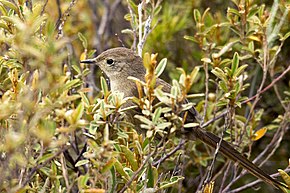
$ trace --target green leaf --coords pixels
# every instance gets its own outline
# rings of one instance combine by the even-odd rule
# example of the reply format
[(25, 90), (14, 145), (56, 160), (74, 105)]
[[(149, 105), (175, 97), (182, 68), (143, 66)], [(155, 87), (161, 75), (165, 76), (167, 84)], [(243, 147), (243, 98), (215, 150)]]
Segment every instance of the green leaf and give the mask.
[(184, 128), (193, 128), (199, 126), (199, 123), (188, 123), (184, 125)]
[(87, 94), (86, 96), (83, 92), (79, 92), (80, 96), (81, 94), (82, 101), (86, 107), (89, 107), (90, 106), (90, 102), (87, 96)]
[(78, 167), (89, 163), (89, 160), (82, 160), (78, 161), (75, 165), (75, 167)]
[(235, 74), (237, 69), (239, 65), (239, 56), (237, 52), (235, 52), (234, 55), (232, 62), (231, 71), (231, 76), (232, 78), (234, 74)]
[(100, 80), (101, 79), (100, 81), (101, 85), (101, 87), (103, 92), (105, 97), (106, 97), (110, 94), (109, 93), (107, 82), (105, 78), (101, 76)]
[(155, 89), (154, 92), (155, 96), (157, 97), (159, 101), (165, 104), (170, 104), (171, 101), (167, 95), (166, 97), (166, 93), (164, 93), (160, 87), (159, 87)]
[(258, 13), (259, 11), (258, 7), (254, 7), (248, 12), (247, 17), (250, 18)]
[(286, 33), (280, 40), (280, 41), (284, 41), (289, 38), (290, 34), (290, 31)]
[(146, 52), (143, 57), (143, 62), (144, 66), (146, 69), (150, 69), (151, 65), (151, 58), (148, 52)]
[(232, 8), (228, 8), (227, 12), (230, 13), (231, 13), (238, 16), (239, 18), (241, 15), (238, 10)]
[(152, 121), (143, 116), (139, 115), (135, 115), (134, 117), (138, 119), (142, 122), (148, 125), (153, 125)]
[(133, 0), (127, 0), (127, 1), (134, 12), (134, 13), (138, 13), (138, 7), (134, 2)]
[(173, 124), (169, 122), (164, 122), (166, 123), (161, 123), (156, 126), (156, 129), (159, 130), (164, 130), (164, 129), (169, 127)]
[(284, 170), (278, 169), (279, 172), (281, 176), (287, 185), (289, 188), (290, 186), (290, 177)]
[(239, 40), (235, 40), (233, 41), (232, 41), (224, 46), (217, 54), (213, 54), (213, 57), (217, 58), (221, 57), (221, 56), (232, 48), (235, 44), (239, 42)]
[(172, 86), (171, 89), (171, 94), (174, 99), (177, 99), (178, 94), (178, 90), (176, 86)]
[(153, 171), (153, 169), (151, 165), (152, 164), (149, 164), (148, 169), (147, 176), (148, 180), (147, 185), (148, 188), (153, 188), (155, 183)]
[(86, 188), (87, 187), (87, 183), (89, 179), (89, 174), (85, 174), (87, 175), (82, 175), (79, 177), (78, 178), (78, 187), (81, 188)]
[(112, 159), (108, 161), (104, 166), (101, 171), (101, 173), (103, 173), (107, 172), (107, 171), (112, 169), (116, 161), (115, 159)]
[(246, 64), (244, 65), (243, 65), (238, 68), (233, 76), (233, 77), (237, 77), (240, 76), (241, 72), (242, 74), (245, 69), (246, 68), (249, 66)]
[(44, 162), (49, 159), (53, 157), (55, 155), (52, 153), (48, 153), (46, 154), (41, 157), (40, 158), (38, 161), (38, 163), (40, 163)]
[(84, 110), (84, 106), (82, 102), (80, 103), (79, 103), (78, 107), (75, 109), (72, 115), (72, 119), (73, 123), (77, 123), (81, 118), (83, 114)]
[(190, 75), (191, 81), (192, 84), (196, 79), (199, 71), (199, 67), (195, 67), (192, 71)]
[(154, 112), (152, 120), (155, 125), (160, 117), (162, 110), (161, 112), (162, 108), (160, 107), (158, 107)]
[(127, 148), (129, 147), (122, 145), (120, 145), (121, 149), (124, 154), (126, 159), (127, 159), (133, 170), (134, 171), (136, 171), (138, 168), (138, 164), (136, 159), (132, 151)]
[(19, 11), (17, 6), (11, 2), (10, 2), (6, 0), (0, 0), (0, 2), (4, 4), (6, 6), (18, 13)]
[(198, 23), (202, 22), (201, 21), (201, 15), (198, 9), (194, 9), (193, 13), (195, 22)]
[(124, 171), (124, 167), (122, 165), (118, 160), (114, 158), (112, 159), (115, 159), (115, 164), (114, 165), (119, 174), (125, 178), (127, 180), (131, 179), (130, 178), (130, 176)]
[(159, 63), (155, 70), (156, 77), (159, 77), (161, 75), (165, 68), (167, 63), (167, 58), (163, 58)]
[(174, 185), (180, 181), (184, 179), (184, 177), (180, 176), (174, 176), (172, 177), (171, 177), (169, 182), (162, 182), (160, 186), (160, 189), (163, 189), (168, 188)]
[(194, 42), (198, 42), (197, 41), (195, 38), (196, 37), (186, 35), (185, 34), (184, 39), (189, 40)]
[(254, 48), (255, 50), (254, 46), (254, 42), (252, 40), (248, 45), (249, 50), (253, 51), (251, 52), (254, 53)]
[(219, 107), (225, 106), (229, 103), (225, 100), (220, 100), (222, 101), (218, 101), (216, 106)]
[(60, 87), (60, 92), (63, 92), (71, 89), (80, 85), (81, 83), (80, 79), (75, 79), (67, 81), (63, 87), (61, 89)]
[(7, 11), (3, 5), (1, 3), (0, 5), (0, 12), (1, 12), (3, 16), (7, 16)]
[(239, 82), (236, 82), (235, 86), (234, 84), (234, 90), (236, 95), (239, 94), (241, 87), (240, 83)]
[[(130, 29), (123, 29), (121, 32), (121, 33), (126, 34), (134, 34), (134, 31)], [(130, 14), (129, 13), (129, 15), (130, 15)]]
[(117, 190), (115, 190), (117, 183), (117, 179), (116, 172), (114, 167), (111, 167), (110, 172), (110, 176), (109, 180), (110, 179), (109, 183), (109, 187), (107, 188), (109, 188), (108, 192), (113, 193)]
[(84, 48), (85, 48), (86, 50), (88, 45), (87, 40), (84, 35), (80, 32), (78, 32), (78, 36), (81, 41)]
[(226, 82), (227, 80), (227, 78), (225, 74), (220, 68), (216, 67), (211, 71), (216, 77), (217, 77), (222, 80)]
[(1, 21), (0, 22), (0, 28), (2, 28), (8, 31), (10, 31), (10, 30), (6, 23), (5, 23)]

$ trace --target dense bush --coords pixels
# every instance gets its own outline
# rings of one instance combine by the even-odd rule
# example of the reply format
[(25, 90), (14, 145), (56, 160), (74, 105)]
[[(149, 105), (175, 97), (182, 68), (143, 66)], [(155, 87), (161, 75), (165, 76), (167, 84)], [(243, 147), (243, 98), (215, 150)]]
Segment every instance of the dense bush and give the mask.
[[(90, 0), (84, 1), (0, 0), (0, 130), (0, 184), (1, 192), (179, 192), (192, 192), (196, 190), (207, 192), (234, 192), (247, 191), (252, 192), (259, 182), (222, 156), (216, 156), (215, 150), (209, 148), (198, 141), (185, 141), (173, 133), (168, 136), (168, 127), (172, 131), (185, 127), (191, 127), (197, 123), (183, 124), (181, 113), (194, 104), (202, 117), (201, 126), (230, 142), (241, 152), (269, 173), (290, 184), (288, 162), (289, 150), (290, 96), (289, 35), (289, 4), (283, 1), (266, 2), (250, 0), (216, 1), (207, 4), (203, 1), (151, 0), (141, 2), (130, 0), (99, 1)], [(123, 120), (127, 110), (122, 108), (122, 104), (126, 102), (121, 93), (110, 93), (108, 82), (95, 67), (78, 63), (81, 59), (92, 58), (106, 49), (123, 45), (134, 48), (143, 58), (151, 77), (159, 75), (168, 82), (173, 86), (170, 95), (136, 80), (140, 88), (146, 90), (148, 95), (134, 101), (143, 108), (142, 115), (137, 116), (146, 132), (141, 134), (134, 131), (135, 126)], [(261, 183), (255, 191), (272, 192), (277, 190), (267, 184)], [(153, 96), (169, 106), (154, 106), (151, 102)], [(186, 98), (191, 102), (184, 106), (179, 103)], [(167, 119), (163, 119), (162, 113), (168, 114)], [(156, 134), (164, 136), (161, 141)], [(159, 53), (153, 56), (147, 53)]]

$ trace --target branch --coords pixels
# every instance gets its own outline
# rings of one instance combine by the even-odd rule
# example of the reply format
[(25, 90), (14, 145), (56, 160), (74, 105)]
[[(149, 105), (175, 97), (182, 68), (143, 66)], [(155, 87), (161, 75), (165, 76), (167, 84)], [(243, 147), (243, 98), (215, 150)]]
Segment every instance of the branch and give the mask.
[[(261, 182), (263, 182), (263, 181), (259, 179), (257, 180), (256, 180), (252, 182), (238, 188), (234, 189), (230, 191), (227, 191), (227, 193), (235, 193), (240, 192), (244, 190), (252, 187), (256, 185)], [(270, 175), (272, 178), (274, 178), (280, 176), (280, 173), (277, 173)], [(290, 168), (286, 168), (284, 171), (286, 172), (290, 172)]]
[(58, 156), (65, 151), (69, 149), (70, 146), (65, 146), (65, 147), (61, 149), (51, 157), (42, 163), (33, 168), (28, 175), (27, 178), (21, 186), (21, 188), (22, 188), (27, 185), (32, 177), (36, 171), (37, 171), (41, 168), (43, 167), (50, 162), (56, 157)]
[[(274, 86), (274, 84), (275, 84), (290, 71), (290, 64), (287, 69), (279, 76), (275, 79), (267, 86), (255, 95), (246, 100), (241, 103), (242, 104), (248, 103), (249, 102), (253, 100), (259, 96), (263, 93), (270, 89), (270, 88)], [(226, 110), (222, 112), (212, 119), (211, 119), (205, 123), (201, 125), (201, 128), (205, 128), (206, 127), (217, 120), (218, 120), (224, 117), (228, 112), (228, 110)], [(236, 105), (235, 107), (237, 107)]]
[(69, 17), (70, 12), (75, 4), (76, 4), (77, 0), (72, 0), (70, 3), (69, 7), (67, 9), (63, 14), (59, 20), (56, 25), (56, 30), (57, 28), (58, 33), (56, 37), (56, 39), (59, 39), (63, 34), (63, 28), (64, 24), (67, 19), (68, 15)]
[(158, 165), (164, 161), (180, 149), (182, 148), (185, 143), (185, 140), (181, 140), (179, 143), (174, 149), (164, 156), (157, 161), (152, 163), (153, 166), (157, 166)]
[(157, 148), (155, 148), (155, 149), (152, 153), (148, 155), (142, 164), (138, 169), (138, 170), (135, 171), (131, 178), (125, 185), (121, 190), (119, 193), (124, 193), (126, 190), (131, 184), (135, 179), (140, 172), (141, 172), (143, 168), (148, 162), (151, 157), (157, 152)]
[(261, 94), (268, 90), (272, 87), (273, 87), (276, 82), (277, 82), (290, 71), (290, 64), (287, 69), (285, 71), (284, 70), (282, 74), (275, 79), (267, 86), (255, 95), (256, 96), (251, 97), (248, 99), (242, 102), (242, 104), (244, 104), (250, 101), (251, 101), (256, 98)]

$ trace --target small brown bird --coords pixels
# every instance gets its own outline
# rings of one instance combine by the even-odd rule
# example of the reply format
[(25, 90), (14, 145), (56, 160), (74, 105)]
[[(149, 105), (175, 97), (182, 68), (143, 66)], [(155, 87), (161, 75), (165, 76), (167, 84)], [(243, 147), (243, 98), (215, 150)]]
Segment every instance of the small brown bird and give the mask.
[[(105, 51), (95, 58), (81, 61), (81, 63), (95, 64), (107, 75), (110, 80), (111, 91), (115, 92), (116, 91), (124, 93), (124, 97), (129, 97), (134, 96), (138, 97), (138, 93), (136, 85), (134, 81), (128, 79), (129, 76), (137, 78), (144, 81), (144, 77), (146, 72), (145, 67), (144, 69), (142, 58), (138, 56), (135, 52), (129, 49), (122, 47), (118, 47), (120, 48), (115, 48)], [(249, 172), (255, 176), (268, 183), (278, 188), (284, 187), (288, 188), (287, 186), (277, 181), (271, 177), (258, 167), (242, 155), (236, 150), (226, 141), (222, 140), (219, 151), (225, 156), (233, 161), (238, 163)], [(211, 147), (216, 148), (221, 139), (213, 133), (206, 131), (198, 127), (194, 127), (183, 136), (184, 136), (190, 140), (194, 140), (198, 139)], [(156, 79), (156, 86), (162, 85), (163, 86), (162, 90), (165, 92), (170, 92), (171, 86), (167, 83), (161, 79)], [(193, 107), (189, 112), (190, 119), (194, 120), (198, 114), (196, 110)], [(127, 114), (132, 117), (136, 112), (131, 111)], [(129, 106), (132, 105), (132, 102), (128, 102), (125, 106)]]

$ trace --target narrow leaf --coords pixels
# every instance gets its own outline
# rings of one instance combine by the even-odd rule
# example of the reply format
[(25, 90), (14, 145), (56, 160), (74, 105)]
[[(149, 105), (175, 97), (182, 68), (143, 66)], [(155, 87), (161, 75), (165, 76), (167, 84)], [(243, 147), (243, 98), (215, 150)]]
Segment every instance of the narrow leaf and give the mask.
[(138, 169), (138, 165), (137, 160), (136, 160), (134, 155), (132, 151), (128, 149), (129, 148), (123, 145), (120, 145), (121, 149), (129, 163), (132, 167), (133, 171), (136, 171)]
[(233, 57), (231, 69), (231, 76), (233, 76), (236, 72), (237, 69), (239, 65), (239, 56), (237, 52), (235, 52)]
[(280, 169), (278, 170), (281, 176), (287, 185), (289, 188), (290, 186), (290, 176), (284, 171)]
[(253, 134), (252, 139), (254, 141), (256, 141), (263, 137), (267, 131), (267, 128), (265, 127), (263, 128), (262, 128), (257, 131)]
[(155, 71), (156, 77), (159, 77), (161, 75), (165, 68), (167, 63), (167, 58), (163, 58), (159, 63), (158, 66), (157, 66)]
[(78, 161), (75, 165), (75, 167), (78, 167), (89, 163), (89, 160), (82, 160)]
[(216, 67), (211, 71), (216, 77), (217, 77), (222, 80), (226, 82), (227, 82), (227, 78), (225, 74), (220, 68)]
[(104, 96), (108, 96), (109, 90), (108, 91), (108, 86), (105, 78), (103, 77), (101, 77), (101, 87), (104, 94)]

